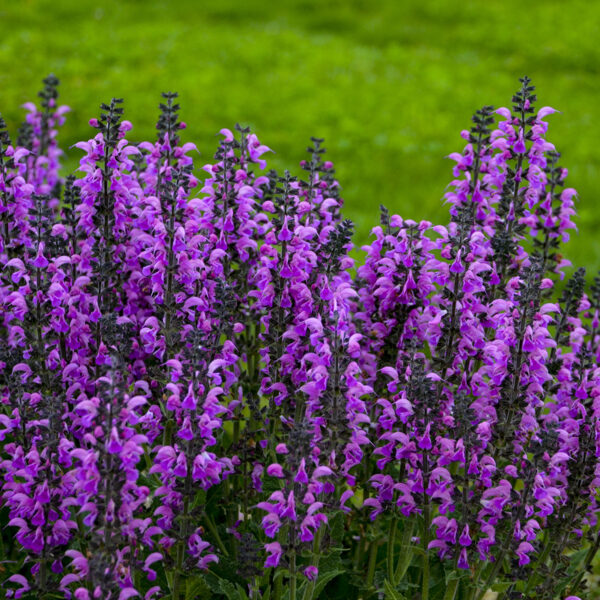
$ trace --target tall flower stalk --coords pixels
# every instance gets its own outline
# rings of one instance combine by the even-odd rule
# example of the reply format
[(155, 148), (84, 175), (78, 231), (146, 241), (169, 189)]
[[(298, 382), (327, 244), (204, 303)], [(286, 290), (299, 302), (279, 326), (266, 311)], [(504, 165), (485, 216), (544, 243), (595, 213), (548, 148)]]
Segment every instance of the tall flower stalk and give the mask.
[(444, 195), (450, 213), (446, 225), (403, 218), (382, 207), (368, 246), (353, 248), (353, 223), (344, 218), (340, 185), (321, 138), (313, 138), (296, 172), (268, 169), (269, 150), (247, 126), (222, 129), (214, 159), (197, 170), (195, 145), (182, 139), (186, 128), (176, 92), (162, 94), (156, 140), (133, 142), (120, 98), (102, 106), (92, 139), (75, 145), (83, 152), (78, 173), (61, 180), (58, 132), (68, 109), (57, 105), (58, 80), (46, 77), (39, 107), (26, 104), (27, 116), (14, 143), (0, 120), (0, 498), (7, 520), (1, 548), (6, 597), (97, 599), (226, 597), (232, 599), (398, 598), (405, 600), (483, 600), (491, 590), (502, 600), (586, 597), (586, 577), (599, 550), (600, 281), (588, 284), (583, 268), (569, 274), (564, 247), (574, 226), (574, 189), (565, 186), (568, 174), (547, 134), (552, 107), (536, 108), (535, 87), (524, 77), (510, 108), (485, 106), (475, 112), (461, 152), (452, 153), (452, 179)]

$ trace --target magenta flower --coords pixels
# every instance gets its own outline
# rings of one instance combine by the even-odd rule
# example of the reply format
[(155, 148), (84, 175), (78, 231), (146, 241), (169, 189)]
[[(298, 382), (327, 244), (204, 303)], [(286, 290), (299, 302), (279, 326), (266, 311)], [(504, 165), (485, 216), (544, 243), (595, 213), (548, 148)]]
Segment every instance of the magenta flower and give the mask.
[(433, 594), (438, 573), (453, 574), (445, 590), (481, 596), (498, 581), (508, 583), (507, 595), (533, 593), (549, 599), (557, 589), (579, 594), (583, 577), (560, 566), (574, 548), (589, 548), (582, 570), (592, 565), (599, 509), (600, 280), (589, 286), (581, 268), (554, 292), (568, 265), (561, 248), (575, 226), (575, 189), (565, 188), (567, 173), (547, 135), (549, 106), (536, 111), (534, 87), (525, 77), (509, 108), (482, 107), (461, 135), (465, 148), (450, 155), (452, 178), (443, 195), (450, 217), (445, 225), (407, 219), (381, 208), (380, 222), (361, 251), (352, 246), (353, 224), (344, 219), (340, 185), (320, 139), (313, 138), (299, 178), (266, 169), (270, 150), (247, 128), (221, 129), (215, 158), (195, 171), (196, 145), (179, 139), (185, 129), (174, 92), (163, 95), (155, 140), (133, 143), (120, 98), (102, 106), (92, 138), (74, 145), (82, 152), (77, 175), (60, 180), (58, 133), (67, 109), (57, 106), (57, 80), (48, 77), (38, 106), (26, 104), (27, 118), (14, 145), (0, 120), (0, 499), (19, 560), (7, 564), (6, 597), (51, 595), (77, 599), (179, 596), (201, 584), (222, 593), (311, 595), (345, 577), (348, 595)]

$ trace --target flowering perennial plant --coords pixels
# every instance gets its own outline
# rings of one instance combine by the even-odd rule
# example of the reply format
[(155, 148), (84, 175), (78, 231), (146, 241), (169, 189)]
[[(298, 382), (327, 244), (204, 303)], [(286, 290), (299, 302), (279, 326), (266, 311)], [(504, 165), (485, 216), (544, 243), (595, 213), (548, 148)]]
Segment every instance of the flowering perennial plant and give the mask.
[(223, 129), (214, 161), (196, 170), (194, 144), (182, 142), (177, 93), (163, 94), (155, 142), (132, 142), (121, 99), (113, 99), (90, 124), (97, 134), (76, 146), (82, 153), (78, 175), (61, 179), (57, 136), (68, 109), (57, 104), (57, 79), (48, 76), (14, 143), (0, 120), (0, 494), (5, 522), (2, 551), (5, 597), (97, 599), (160, 598), (296, 599), (343, 598), (482, 600), (490, 589), (504, 599), (531, 598), (542, 600), (587, 594), (585, 577), (599, 548), (600, 424), (600, 277), (588, 288), (582, 268), (553, 291), (568, 265), (560, 250), (573, 228), (575, 190), (564, 186), (567, 173), (547, 135), (549, 107), (537, 108), (533, 85), (524, 77), (510, 107), (476, 111), (462, 152), (451, 154), (453, 179), (444, 196), (451, 216), (446, 226), (404, 219), (382, 207), (380, 221), (362, 254), (352, 253), (353, 224), (343, 218), (339, 185), (320, 139), (313, 138), (298, 177), (267, 169), (269, 150), (247, 128)]

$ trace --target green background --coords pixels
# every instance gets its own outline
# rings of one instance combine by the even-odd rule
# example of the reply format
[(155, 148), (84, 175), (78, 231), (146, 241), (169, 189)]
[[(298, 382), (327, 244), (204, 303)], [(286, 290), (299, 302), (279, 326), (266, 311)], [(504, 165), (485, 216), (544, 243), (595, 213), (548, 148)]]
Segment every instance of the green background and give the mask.
[[(156, 0), (87, 2), (75, 1), (0, 0), (0, 109), (14, 132), (23, 116), (20, 104), (35, 98), (42, 78), (52, 70), (61, 80), (61, 100), (73, 108), (62, 136), (65, 147), (94, 134), (87, 119), (98, 114), (98, 104), (115, 96), (125, 98), (126, 117), (134, 123), (131, 139), (153, 138), (160, 91), (179, 91), (183, 118), (189, 124), (183, 139), (196, 142), (201, 152), (200, 165), (211, 160), (218, 130), (239, 123), (251, 125), (262, 141), (276, 152), (271, 161), (276, 168), (295, 167), (302, 157), (310, 135), (325, 137), (329, 157), (336, 163), (349, 216), (357, 223), (357, 242), (364, 242), (375, 223), (380, 202), (406, 217), (447, 222), (447, 212), (440, 199), (451, 178), (451, 162), (444, 157), (464, 146), (458, 132), (469, 126), (471, 113), (484, 104), (508, 105), (521, 75), (528, 74), (538, 88), (539, 106), (550, 105), (563, 112), (550, 117), (549, 138), (563, 155), (562, 164), (570, 169), (568, 185), (579, 189), (579, 231), (564, 253), (574, 262), (595, 269), (600, 268), (600, 212), (595, 191), (599, 177), (599, 156), (596, 147), (600, 132), (597, 114), (600, 95), (599, 3), (594, 1), (532, 2), (505, 0), (501, 2), (300, 0), (292, 2), (266, 0), (241, 2), (180, 0), (169, 2)], [(68, 167), (75, 168), (80, 151), (71, 149), (68, 156)]]

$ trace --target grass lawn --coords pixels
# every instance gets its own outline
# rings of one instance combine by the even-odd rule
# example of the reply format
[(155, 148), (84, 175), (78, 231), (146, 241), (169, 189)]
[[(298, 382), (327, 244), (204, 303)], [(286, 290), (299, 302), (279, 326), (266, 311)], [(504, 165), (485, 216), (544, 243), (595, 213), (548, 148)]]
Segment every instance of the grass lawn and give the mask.
[[(102, 2), (24, 0), (0, 3), (0, 109), (14, 131), (22, 117), (21, 103), (34, 98), (43, 76), (52, 71), (60, 77), (62, 100), (74, 108), (62, 137), (66, 146), (94, 134), (86, 120), (98, 114), (98, 104), (115, 96), (125, 97), (126, 117), (134, 122), (131, 139), (153, 137), (160, 91), (175, 90), (181, 94), (182, 116), (189, 123), (184, 138), (196, 142), (206, 162), (213, 156), (215, 131), (238, 122), (251, 125), (263, 142), (276, 150), (273, 163), (278, 169), (298, 164), (310, 135), (326, 137), (330, 158), (336, 162), (349, 216), (356, 222), (359, 242), (366, 240), (380, 203), (407, 217), (446, 222), (447, 216), (440, 199), (451, 176), (447, 154), (463, 147), (458, 132), (469, 125), (470, 115), (483, 104), (507, 105), (521, 75), (528, 74), (537, 86), (541, 105), (552, 105), (563, 112), (551, 117), (550, 140), (556, 144), (570, 173), (569, 184), (579, 190), (579, 232), (565, 254), (575, 262), (597, 270), (600, 266), (600, 213), (595, 188), (600, 179), (600, 155), (596, 149), (600, 126), (596, 111), (600, 101), (600, 47), (597, 43), (600, 3), (586, 1), (550, 2), (505, 0), (501, 2), (386, 0), (211, 1), (109, 0)], [(74, 169), (80, 151), (71, 149), (68, 164)]]

